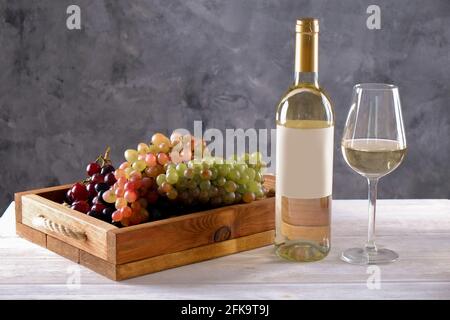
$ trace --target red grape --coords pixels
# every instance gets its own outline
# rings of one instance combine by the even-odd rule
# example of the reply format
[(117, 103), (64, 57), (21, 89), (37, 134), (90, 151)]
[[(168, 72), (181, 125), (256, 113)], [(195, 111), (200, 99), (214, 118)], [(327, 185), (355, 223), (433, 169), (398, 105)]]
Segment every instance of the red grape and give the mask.
[(95, 184), (99, 183), (103, 183), (104, 181), (104, 176), (98, 173), (97, 173), (92, 176), (91, 182)]
[(66, 194), (66, 199), (69, 204), (71, 204), (73, 201), (73, 196), (72, 191), (73, 190), (69, 189)]
[(100, 173), (105, 176), (105, 175), (109, 173), (114, 172), (115, 168), (111, 165), (106, 165), (101, 168), (101, 172)]
[(98, 204), (94, 204), (91, 208), (91, 210), (99, 213), (103, 211), (106, 207), (107, 206), (101, 203), (96, 203)]
[(100, 172), (101, 171), (101, 167), (98, 163), (94, 162), (87, 165), (86, 171), (89, 176), (91, 176), (95, 174)]
[(71, 189), (72, 193), (72, 196), (75, 201), (87, 200), (89, 195), (88, 191), (86, 188), (86, 186), (81, 183), (77, 183), (73, 185)]
[(114, 173), (111, 172), (107, 174), (106, 175), (104, 179), (104, 182), (110, 186), (114, 184), (117, 181), (115, 177)]
[(86, 190), (87, 188), (89, 198), (93, 198), (97, 195), (97, 191), (95, 189), (95, 184), (91, 183), (90, 182), (87, 186), (86, 184)]
[(76, 201), (72, 204), (71, 208), (75, 210), (84, 213), (88, 213), (86, 212), (90, 211), (90, 207), (88, 203), (85, 201)]

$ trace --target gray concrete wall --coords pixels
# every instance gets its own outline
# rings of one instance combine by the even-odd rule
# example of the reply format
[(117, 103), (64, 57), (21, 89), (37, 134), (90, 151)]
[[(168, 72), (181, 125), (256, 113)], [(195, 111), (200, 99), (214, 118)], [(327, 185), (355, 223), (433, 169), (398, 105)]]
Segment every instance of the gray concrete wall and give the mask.
[[(204, 127), (229, 128), (274, 128), (275, 104), (292, 80), (295, 18), (303, 16), (315, 16), (321, 19), (320, 53), (320, 81), (334, 100), (337, 119), (334, 188), (334, 198), (365, 198), (366, 182), (346, 166), (339, 149), (339, 141), (349, 104), (352, 87), (357, 82), (392, 82), (400, 87), (409, 152), (405, 161), (399, 169), (381, 181), (380, 198), (448, 198), (450, 187), (449, 153), (450, 45), (450, 0), (411, 1), (259, 0), (141, 0), (131, 1), (73, 0), (9, 1), (1, 0), (0, 7), (0, 212), (11, 201), (16, 191), (71, 182), (83, 177), (85, 164), (94, 158), (108, 145), (113, 146), (113, 160), (121, 161), (123, 150), (149, 138), (154, 131), (165, 131), (179, 127), (192, 128), (193, 120), (204, 120)], [(66, 7), (74, 2), (82, 9), (82, 31), (66, 30)], [(381, 30), (368, 30), (366, 8), (370, 3), (381, 6)]]

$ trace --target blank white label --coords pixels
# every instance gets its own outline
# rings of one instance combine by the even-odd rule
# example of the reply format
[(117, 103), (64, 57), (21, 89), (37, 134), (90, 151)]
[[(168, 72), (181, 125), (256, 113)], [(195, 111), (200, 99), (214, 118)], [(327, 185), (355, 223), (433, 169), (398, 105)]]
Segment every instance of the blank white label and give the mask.
[(333, 148), (334, 127), (321, 128), (317, 129), (309, 129), (289, 128), (277, 125), (277, 141), (276, 152), (277, 156), (276, 165), (276, 191), (279, 196), (301, 199), (312, 199), (325, 197), (332, 194)]

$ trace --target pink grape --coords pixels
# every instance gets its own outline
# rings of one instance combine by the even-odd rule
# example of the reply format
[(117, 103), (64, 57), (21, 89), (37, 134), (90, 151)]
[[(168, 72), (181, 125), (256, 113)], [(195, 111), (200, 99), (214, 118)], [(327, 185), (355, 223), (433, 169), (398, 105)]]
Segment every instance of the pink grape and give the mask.
[(130, 165), (127, 161), (123, 162), (119, 167), (119, 169), (125, 169), (131, 166)]
[(152, 167), (156, 165), (157, 164), (157, 160), (154, 154), (150, 153), (145, 156), (145, 161), (147, 165), (147, 166)]
[(122, 177), (118, 179), (116, 183), (119, 187), (123, 187), (127, 181), (128, 180), (124, 177)]
[(126, 198), (120, 197), (122, 198), (117, 198), (116, 203), (115, 201), (115, 205), (116, 209), (119, 209), (123, 207), (127, 206), (128, 203), (127, 202), (125, 199)]
[(122, 177), (125, 177), (125, 173), (124, 169), (116, 169), (114, 173), (115, 178), (118, 180)]
[(118, 211), (115, 211), (112, 215), (112, 220), (114, 221), (118, 221), (122, 220), (123, 216), (122, 211), (121, 213), (118, 209)]
[(138, 197), (136, 192), (134, 191), (127, 190), (126, 192), (125, 190), (124, 198), (126, 201), (132, 203), (130, 202), (135, 202), (137, 200), (137, 196)]
[(122, 215), (124, 218), (128, 218), (132, 216), (133, 212), (131, 208), (127, 206), (126, 207), (122, 207), (119, 211)]
[(115, 191), (115, 193), (116, 197), (120, 197), (119, 198), (124, 196), (124, 194), (125, 190), (122, 188), (117, 188)]
[(157, 158), (159, 164), (164, 165), (169, 162), (169, 158), (167, 154), (165, 153), (160, 153), (162, 152), (158, 153)]

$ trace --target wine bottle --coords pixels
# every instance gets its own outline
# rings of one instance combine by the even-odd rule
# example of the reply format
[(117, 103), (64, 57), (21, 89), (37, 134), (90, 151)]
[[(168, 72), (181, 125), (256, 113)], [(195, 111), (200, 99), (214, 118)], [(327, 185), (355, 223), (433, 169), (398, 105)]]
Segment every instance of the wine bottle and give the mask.
[(277, 107), (276, 116), (277, 131), (276, 146), (276, 230), (275, 244), (277, 255), (288, 260), (301, 261), (314, 261), (322, 259), (327, 255), (330, 249), (330, 224), (331, 220), (334, 120), (333, 109), (330, 100), (318, 83), (318, 42), (319, 24), (318, 19), (311, 18), (297, 19), (296, 28), (295, 65), (295, 79), (294, 83), (280, 101)]

